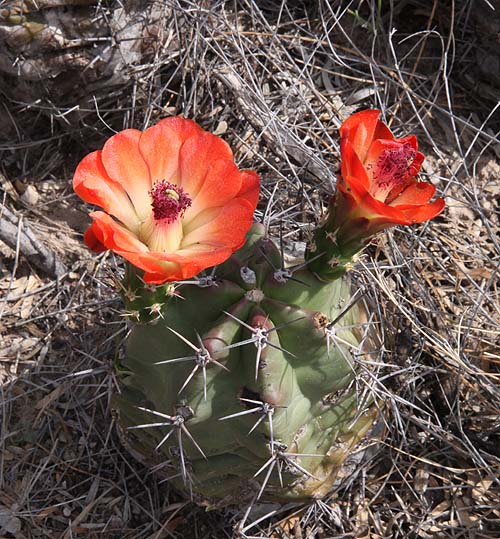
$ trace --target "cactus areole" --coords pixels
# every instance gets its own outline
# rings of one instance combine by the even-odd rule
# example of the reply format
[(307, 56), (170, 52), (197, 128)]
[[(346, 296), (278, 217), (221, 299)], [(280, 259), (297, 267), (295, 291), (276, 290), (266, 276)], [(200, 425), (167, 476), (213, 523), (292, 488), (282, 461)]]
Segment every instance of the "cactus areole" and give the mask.
[(243, 499), (292, 500), (323, 496), (331, 489), (342, 470), (342, 464), (371, 428), (378, 414), (374, 403), (359, 395), (353, 382), (357, 372), (355, 352), (361, 353), (365, 314), (358, 305), (350, 306), (351, 286), (346, 278), (324, 283), (305, 268), (286, 278), (278, 249), (264, 234), (263, 225), (253, 225), (244, 247), (216, 270), (215, 277), (178, 287), (174, 296), (168, 288), (160, 287), (148, 294), (132, 270), (125, 285), (129, 311), (135, 313), (140, 321), (134, 325), (126, 346), (126, 357), (121, 366), (123, 391), (116, 399), (122, 431), (131, 449), (148, 463), (160, 465), (177, 487), (208, 503), (237, 503)]

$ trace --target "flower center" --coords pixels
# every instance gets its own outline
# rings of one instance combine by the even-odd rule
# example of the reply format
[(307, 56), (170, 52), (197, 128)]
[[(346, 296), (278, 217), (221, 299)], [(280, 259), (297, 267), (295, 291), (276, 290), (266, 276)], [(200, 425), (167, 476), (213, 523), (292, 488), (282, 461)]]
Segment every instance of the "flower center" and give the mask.
[(182, 188), (164, 180), (162, 180), (154, 185), (150, 193), (152, 200), (152, 208), (155, 221), (163, 221), (169, 223), (176, 221), (178, 217), (182, 217), (186, 209), (191, 206), (192, 201), (188, 194)]
[(375, 165), (373, 175), (376, 186), (376, 193), (373, 195), (378, 199), (388, 203), (405, 187), (411, 174), (410, 169), (417, 152), (410, 144), (401, 144), (396, 147), (388, 148), (381, 153)]

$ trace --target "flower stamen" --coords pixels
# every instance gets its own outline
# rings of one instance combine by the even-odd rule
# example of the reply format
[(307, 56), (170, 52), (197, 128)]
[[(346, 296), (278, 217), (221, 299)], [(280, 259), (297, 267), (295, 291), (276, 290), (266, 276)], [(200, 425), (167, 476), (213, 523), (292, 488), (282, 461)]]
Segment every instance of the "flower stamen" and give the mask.
[(162, 180), (154, 185), (150, 193), (152, 200), (152, 208), (155, 221), (161, 221), (167, 223), (171, 223), (182, 217), (186, 209), (192, 205), (192, 201), (189, 195), (182, 188), (164, 180)]
[(373, 178), (376, 187), (374, 197), (388, 204), (395, 197), (392, 195), (399, 193), (405, 186), (411, 176), (410, 170), (417, 153), (415, 149), (409, 144), (401, 144), (395, 147), (385, 149), (380, 155), (377, 160), (373, 171)]

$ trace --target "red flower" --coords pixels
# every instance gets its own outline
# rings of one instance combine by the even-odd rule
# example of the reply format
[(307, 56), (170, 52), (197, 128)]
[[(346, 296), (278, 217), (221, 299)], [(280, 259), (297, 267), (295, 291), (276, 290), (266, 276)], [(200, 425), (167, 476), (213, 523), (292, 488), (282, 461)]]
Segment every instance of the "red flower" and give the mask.
[(435, 192), (435, 187), (429, 183), (417, 181), (416, 177), (425, 156), (419, 152), (416, 137), (411, 135), (401, 139), (395, 139), (388, 127), (379, 120), (380, 110), (366, 110), (353, 115), (344, 122), (340, 129), (341, 143), (341, 177), (338, 183), (338, 192), (335, 202), (335, 222), (338, 240), (343, 243), (370, 236), (381, 230), (397, 224), (408, 225), (425, 221), (434, 218), (444, 209), (444, 199), (439, 199), (429, 203)]
[(250, 228), (259, 193), (259, 177), (254, 171), (240, 171), (235, 164), (229, 146), (220, 138), (206, 132), (194, 122), (180, 117), (170, 117), (143, 131), (128, 129), (113, 136), (105, 143), (103, 149), (87, 155), (77, 167), (73, 181), (74, 190), (84, 201), (100, 206), (104, 211), (91, 212), (93, 222), (84, 237), (86, 244), (95, 251), (112, 250), (143, 270), (145, 282), (158, 284), (192, 277), (204, 269), (222, 262), (243, 245), (246, 233)]

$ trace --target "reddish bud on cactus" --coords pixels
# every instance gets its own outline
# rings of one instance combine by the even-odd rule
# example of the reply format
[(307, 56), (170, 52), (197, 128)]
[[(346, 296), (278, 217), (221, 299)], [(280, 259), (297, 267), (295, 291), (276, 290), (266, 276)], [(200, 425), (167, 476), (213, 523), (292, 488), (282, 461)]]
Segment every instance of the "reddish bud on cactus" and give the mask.
[(144, 280), (149, 283), (160, 283), (190, 278), (206, 268), (223, 262), (244, 243), (245, 236), (252, 223), (252, 217), (258, 200), (259, 178), (255, 172), (237, 170), (230, 147), (218, 137), (204, 131), (194, 122), (177, 116), (162, 121), (143, 132), (129, 128), (111, 137), (101, 150), (91, 153), (81, 161), (74, 175), (73, 185), (77, 194), (85, 201), (100, 206), (104, 211), (91, 212), (93, 223), (84, 236), (86, 244), (94, 251), (112, 250), (145, 272)]

